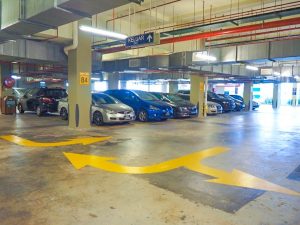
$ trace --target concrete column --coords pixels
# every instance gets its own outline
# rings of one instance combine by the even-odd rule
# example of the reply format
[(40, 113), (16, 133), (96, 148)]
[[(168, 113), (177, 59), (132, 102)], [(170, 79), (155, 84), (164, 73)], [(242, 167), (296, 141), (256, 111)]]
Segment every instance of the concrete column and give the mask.
[(245, 106), (245, 111), (252, 111), (253, 107), (253, 83), (251, 82), (247, 83), (244, 83), (244, 92), (243, 96), (246, 107)]
[(208, 81), (208, 77), (204, 76), (196, 75), (191, 75), (191, 86), (190, 101), (194, 104), (198, 106), (199, 118), (205, 118), (207, 115), (206, 109), (207, 107), (207, 95)]
[(91, 47), (91, 34), (79, 30), (79, 25), (91, 25), (91, 21), (87, 19), (83, 19), (78, 22), (78, 41), (78, 45), (76, 49), (69, 51), (68, 58), (68, 65), (69, 97), (69, 127), (74, 128), (90, 128), (91, 126), (90, 112), (91, 106), (91, 68), (92, 64)]
[(115, 72), (117, 73), (109, 73), (108, 76), (108, 88), (109, 90), (114, 89), (119, 89), (119, 73)]
[(297, 97), (298, 92), (297, 87), (297, 83), (293, 83), (292, 99), (292, 106), (297, 106), (298, 102), (298, 95)]
[(273, 90), (273, 98), (272, 105), (273, 109), (277, 109), (279, 108), (281, 104), (280, 105), (281, 101), (281, 84), (274, 83)]
[(177, 93), (178, 91), (178, 86), (179, 82), (177, 81), (169, 81), (169, 93)]
[(10, 77), (11, 75), (11, 68), (9, 64), (3, 64), (1, 65), (0, 66), (0, 83), (1, 81), (0, 88), (0, 98), (5, 97), (3, 96), (13, 95), (13, 91), (12, 89), (8, 89), (3, 86), (4, 81), (5, 79)]

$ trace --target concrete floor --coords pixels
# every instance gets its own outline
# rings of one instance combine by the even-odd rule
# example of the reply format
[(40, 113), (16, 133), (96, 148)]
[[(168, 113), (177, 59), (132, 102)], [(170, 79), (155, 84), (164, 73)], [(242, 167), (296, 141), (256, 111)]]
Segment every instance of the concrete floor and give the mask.
[(161, 123), (135, 123), (128, 125), (122, 125), (99, 127), (81, 131), (68, 129), (65, 122), (54, 116), (39, 118), (32, 114), (17, 115), (16, 117), (0, 115), (0, 135), (14, 135), (37, 142), (57, 142), (77, 137), (88, 136), (113, 136), (110, 141), (88, 145), (74, 145), (62, 147), (24, 147), (0, 139), (0, 225), (80, 225), (161, 225), (165, 224), (176, 225), (186, 224), (191, 225), (300, 225), (300, 196), (296, 196), (274, 192), (225, 185), (205, 182), (212, 177), (181, 168), (162, 173), (142, 175), (132, 175), (107, 172), (96, 168), (88, 167), (76, 170), (64, 155), (63, 152), (112, 157), (117, 157), (116, 163), (133, 166), (146, 166), (183, 156), (201, 150), (217, 146), (229, 147), (230, 151), (204, 160), (205, 165), (228, 171), (238, 169), (295, 191), (300, 192), (300, 180), (287, 178), (300, 165), (300, 108), (284, 108), (278, 112), (268, 109), (250, 113), (233, 113), (207, 118), (206, 122), (197, 119), (173, 120)]

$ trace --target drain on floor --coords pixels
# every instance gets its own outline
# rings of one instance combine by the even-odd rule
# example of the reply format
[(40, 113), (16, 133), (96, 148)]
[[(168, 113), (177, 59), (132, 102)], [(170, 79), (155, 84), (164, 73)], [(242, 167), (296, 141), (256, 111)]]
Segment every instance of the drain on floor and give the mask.
[(291, 180), (293, 180), (300, 181), (300, 164), (287, 178)]

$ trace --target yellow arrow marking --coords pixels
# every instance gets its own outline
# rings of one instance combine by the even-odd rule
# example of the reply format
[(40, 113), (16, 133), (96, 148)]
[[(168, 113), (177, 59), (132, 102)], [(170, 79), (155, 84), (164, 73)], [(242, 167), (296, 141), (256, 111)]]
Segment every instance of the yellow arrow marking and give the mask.
[(103, 157), (88, 155), (69, 153), (64, 153), (64, 154), (76, 169), (80, 169), (89, 166), (110, 172), (129, 174), (142, 174), (159, 173), (168, 171), (183, 167), (192, 171), (215, 177), (215, 179), (207, 180), (209, 182), (241, 187), (257, 189), (282, 193), (292, 195), (300, 196), (300, 193), (294, 191), (272, 183), (262, 179), (238, 170), (233, 170), (232, 172), (228, 172), (210, 167), (201, 164), (202, 160), (222, 153), (228, 151), (228, 149), (223, 147), (217, 147), (197, 152), (181, 157), (150, 166), (140, 167), (130, 167), (111, 162), (117, 159), (112, 157)]
[(0, 136), (0, 138), (5, 140), (16, 144), (19, 145), (27, 147), (56, 147), (74, 145), (80, 144), (85, 145), (89, 145), (94, 143), (101, 142), (111, 139), (111, 137), (93, 137), (77, 138), (66, 141), (58, 142), (53, 142), (48, 143), (44, 142), (36, 142), (32, 141), (13, 135), (10, 135), (6, 136)]

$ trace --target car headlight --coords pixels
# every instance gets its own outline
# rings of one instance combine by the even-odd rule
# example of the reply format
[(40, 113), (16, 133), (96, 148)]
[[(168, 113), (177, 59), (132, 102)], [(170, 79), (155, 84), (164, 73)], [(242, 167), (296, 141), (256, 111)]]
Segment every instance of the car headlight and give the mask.
[(158, 110), (160, 109), (152, 105), (150, 105), (149, 109), (152, 110)]

